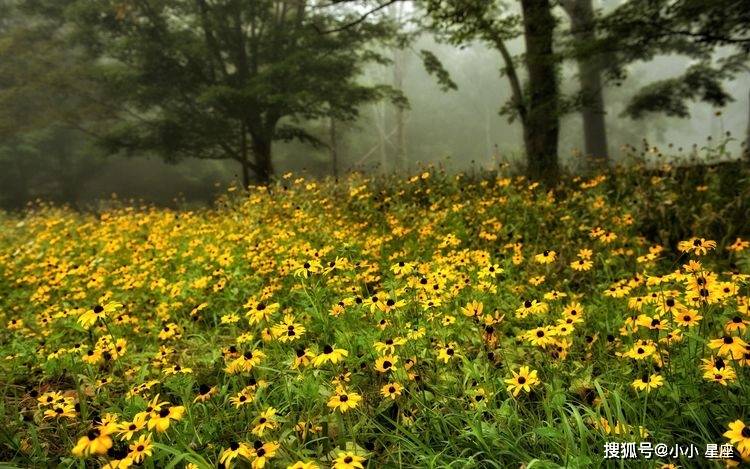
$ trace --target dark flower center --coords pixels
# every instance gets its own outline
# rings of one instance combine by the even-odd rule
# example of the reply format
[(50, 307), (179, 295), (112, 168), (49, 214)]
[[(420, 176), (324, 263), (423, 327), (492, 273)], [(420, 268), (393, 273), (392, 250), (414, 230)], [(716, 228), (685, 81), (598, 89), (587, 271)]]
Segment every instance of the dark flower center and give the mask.
[(349, 398), (348, 399), (348, 395), (344, 394), (339, 397), (340, 402), (347, 402)]
[(344, 459), (344, 463), (349, 464), (353, 461), (353, 458), (350, 456), (346, 456)]
[(331, 354), (333, 352), (333, 348), (329, 345), (326, 345), (323, 350), (324, 353), (327, 354)]
[(395, 393), (396, 390), (394, 386), (390, 386), (388, 389), (388, 392), (391, 393)]
[(161, 417), (163, 418), (168, 416), (169, 414), (169, 410), (168, 408), (164, 408), (159, 411), (160, 418)]
[(526, 382), (526, 378), (522, 376), (518, 378), (518, 383), (521, 384), (525, 384)]
[(95, 314), (96, 313), (97, 314), (101, 313), (104, 309), (101, 305), (96, 305), (93, 310)]
[(237, 442), (233, 442), (231, 443), (230, 444), (230, 448), (232, 451), (236, 451), (240, 446)]

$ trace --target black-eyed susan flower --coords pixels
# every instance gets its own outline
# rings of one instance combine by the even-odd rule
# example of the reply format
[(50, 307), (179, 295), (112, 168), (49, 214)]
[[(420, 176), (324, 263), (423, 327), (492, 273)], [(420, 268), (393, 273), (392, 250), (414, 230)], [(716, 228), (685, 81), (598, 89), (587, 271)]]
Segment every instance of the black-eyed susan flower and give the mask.
[(85, 311), (78, 317), (78, 321), (85, 329), (89, 329), (93, 325), (99, 320), (107, 317), (107, 315), (116, 311), (123, 306), (122, 304), (115, 302), (109, 302), (104, 305), (97, 305), (90, 309)]
[(647, 393), (664, 385), (664, 380), (662, 376), (657, 373), (650, 375), (644, 375), (643, 377), (632, 382), (632, 386), (639, 391), (646, 391)]
[(130, 451), (127, 457), (137, 464), (142, 463), (145, 459), (147, 457), (152, 455), (153, 445), (151, 434), (146, 435), (142, 435), (133, 443), (129, 445)]
[(360, 395), (354, 392), (348, 392), (343, 386), (338, 386), (326, 405), (333, 410), (337, 410), (344, 413), (351, 409), (356, 408), (359, 403), (362, 399)]
[(170, 406), (160, 408), (160, 410), (151, 412), (149, 416), (148, 425), (149, 430), (154, 429), (158, 432), (163, 433), (169, 428), (171, 421), (177, 421), (181, 420), (185, 411), (185, 406)]
[(276, 408), (270, 407), (261, 412), (256, 420), (251, 432), (257, 436), (262, 437), (264, 432), (278, 428), (278, 422), (276, 419)]
[(339, 452), (333, 464), (332, 469), (364, 469), (363, 463), (366, 459), (360, 456), (353, 452), (348, 451), (346, 452)]
[(537, 370), (532, 370), (527, 366), (521, 366), (518, 372), (511, 369), (512, 377), (504, 380), (507, 385), (507, 390), (512, 393), (515, 398), (521, 391), (530, 392), (531, 388), (540, 382), (537, 376)]
[(263, 442), (257, 439), (253, 444), (251, 455), (252, 460), (251, 467), (254, 469), (263, 469), (269, 460), (275, 457), (277, 451), (280, 447), (279, 443), (275, 442)]
[(389, 383), (381, 387), (380, 394), (385, 398), (390, 398), (394, 400), (399, 396), (400, 396), (403, 389), (403, 386), (396, 382), (392, 383)]
[(720, 356), (732, 358), (740, 358), (744, 354), (745, 348), (748, 344), (738, 337), (726, 335), (724, 337), (711, 340), (708, 345), (712, 349), (718, 349), (716, 353)]
[(232, 461), (241, 456), (249, 460), (253, 458), (253, 450), (249, 445), (243, 442), (232, 442), (229, 446), (222, 451), (218, 462), (227, 468), (232, 466)]
[(205, 402), (218, 393), (218, 388), (215, 386), (210, 386), (204, 383), (199, 386), (198, 392), (196, 396), (192, 402)]
[(715, 367), (709, 370), (705, 371), (703, 376), (706, 380), (726, 386), (731, 382), (736, 379), (736, 373), (730, 366), (726, 366), (720, 369)]
[(234, 405), (235, 409), (253, 402), (255, 396), (251, 387), (246, 387), (235, 395), (229, 398), (230, 402)]
[(320, 469), (318, 465), (313, 462), (309, 461), (308, 462), (302, 461), (296, 461), (296, 462), (290, 465), (288, 465), (286, 469)]
[(132, 439), (135, 434), (145, 428), (147, 424), (146, 415), (145, 413), (139, 413), (134, 417), (132, 421), (127, 422), (120, 422), (118, 429), (118, 436), (122, 439), (128, 441)]
[(734, 445), (743, 457), (747, 457), (750, 456), (750, 426), (745, 425), (742, 420), (736, 420), (728, 425), (729, 430), (728, 430), (722, 435), (729, 439), (730, 443)]
[(82, 437), (78, 440), (72, 451), (73, 456), (84, 457), (91, 455), (104, 455), (113, 445), (110, 428), (107, 426), (97, 426), (90, 430)]
[(330, 362), (335, 364), (341, 361), (348, 356), (348, 351), (344, 349), (339, 349), (334, 346), (329, 345), (325, 345), (322, 350), (321, 353), (316, 356), (313, 361), (313, 366), (318, 367), (323, 366), (325, 363)]
[(540, 264), (549, 264), (554, 262), (557, 256), (556, 252), (552, 250), (546, 250), (534, 256), (535, 261)]
[(469, 317), (478, 317), (482, 315), (483, 307), (483, 303), (476, 301), (472, 301), (465, 306), (460, 309), (463, 315)]
[(681, 251), (686, 253), (691, 252), (696, 255), (705, 255), (708, 251), (716, 248), (716, 242), (712, 240), (707, 240), (704, 238), (696, 238), (698, 237), (687, 240), (681, 241), (678, 244), (678, 249)]
[(62, 419), (60, 418), (75, 419), (76, 417), (75, 405), (71, 402), (64, 402), (53, 405), (50, 409), (45, 410), (43, 415), (45, 419)]
[(375, 362), (374, 369), (381, 373), (385, 373), (390, 371), (394, 371), (397, 369), (396, 365), (399, 359), (398, 356), (392, 355), (387, 355), (382, 357), (378, 357)]
[(438, 348), (438, 353), (437, 358), (445, 363), (447, 363), (453, 359), (461, 358), (459, 357), (462, 356), (458, 353), (457, 344), (454, 342), (450, 342), (443, 345)]

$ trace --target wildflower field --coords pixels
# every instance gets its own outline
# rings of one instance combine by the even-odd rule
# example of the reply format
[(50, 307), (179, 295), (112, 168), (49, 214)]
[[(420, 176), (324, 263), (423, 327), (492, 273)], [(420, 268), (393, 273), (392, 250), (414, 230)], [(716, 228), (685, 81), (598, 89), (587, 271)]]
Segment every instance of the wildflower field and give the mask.
[[(336, 183), (285, 176), (272, 186), (227, 192), (212, 208), (173, 210), (121, 203), (97, 211), (81, 212), (41, 204), (16, 214), (0, 214), (0, 370), (0, 459), (11, 467), (206, 468), (211, 467), (350, 468), (413, 467), (725, 467), (750, 461), (750, 280), (747, 170), (646, 168), (565, 180), (551, 191), (520, 177), (449, 175), (433, 169), (406, 179), (351, 177)], [(671, 452), (626, 461), (611, 453), (633, 447), (628, 444), (665, 444)], [(693, 444), (700, 450), (697, 456), (673, 448)], [(718, 456), (705, 455), (710, 444), (722, 451)]]

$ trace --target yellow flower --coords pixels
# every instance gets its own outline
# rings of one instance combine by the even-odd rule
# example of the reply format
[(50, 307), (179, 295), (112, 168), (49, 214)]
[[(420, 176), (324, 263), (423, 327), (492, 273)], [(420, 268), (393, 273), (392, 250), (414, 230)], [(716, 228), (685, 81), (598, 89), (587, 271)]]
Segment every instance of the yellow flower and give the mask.
[(745, 351), (745, 347), (749, 345), (740, 338), (727, 335), (718, 339), (714, 339), (709, 342), (709, 347), (712, 349), (718, 349), (717, 353), (721, 356), (726, 356), (735, 359), (740, 359), (743, 355)]
[(716, 242), (712, 240), (707, 240), (704, 238), (696, 238), (698, 237), (683, 241), (678, 243), (678, 249), (683, 252), (692, 252), (696, 255), (705, 255), (708, 251), (716, 248)]
[(94, 306), (93, 308), (85, 311), (78, 317), (78, 322), (86, 329), (88, 329), (100, 319), (106, 318), (108, 314), (115, 312), (122, 306), (120, 303), (110, 302), (103, 306), (99, 305)]
[(223, 467), (231, 467), (231, 462), (239, 456), (243, 456), (245, 458), (249, 460), (253, 457), (253, 450), (247, 444), (242, 442), (238, 443), (236, 442), (232, 442), (229, 447), (223, 450), (220, 456), (219, 462), (225, 466)]
[(79, 457), (83, 457), (91, 455), (104, 455), (112, 447), (113, 443), (110, 434), (109, 428), (100, 426), (98, 426), (88, 431), (86, 435), (80, 438), (75, 446), (72, 450), (72, 455)]
[(549, 264), (555, 261), (557, 254), (555, 251), (550, 250), (546, 250), (541, 253), (534, 256), (534, 258), (537, 263), (542, 264)]
[(298, 461), (291, 465), (288, 465), (286, 469), (319, 469), (319, 466), (313, 462), (308, 462)]
[(259, 415), (256, 425), (253, 427), (252, 432), (254, 434), (262, 437), (264, 432), (267, 430), (272, 430), (278, 427), (278, 423), (275, 418), (276, 412), (276, 408), (270, 407)]
[(261, 445), (261, 441), (256, 441), (254, 445), (252, 456), (253, 456), (251, 467), (254, 469), (259, 469), (263, 468), (270, 458), (274, 457), (276, 452), (280, 446), (277, 442), (268, 442)]
[(640, 391), (645, 390), (647, 393), (664, 385), (664, 380), (662, 376), (658, 374), (654, 374), (650, 376), (645, 376), (632, 382), (632, 386), (636, 389)]
[(342, 360), (348, 356), (348, 351), (344, 349), (336, 349), (335, 346), (325, 345), (321, 353), (314, 358), (313, 363), (314, 367), (319, 367), (330, 361), (331, 363), (335, 364)]
[(140, 413), (135, 416), (132, 422), (124, 422), (119, 425), (118, 434), (123, 440), (129, 441), (133, 437), (135, 433), (141, 430), (146, 427), (146, 413)]
[(149, 430), (154, 429), (154, 428), (159, 432), (165, 432), (169, 427), (172, 420), (177, 421), (181, 420), (185, 410), (184, 406), (171, 406), (166, 408), (162, 408), (158, 411), (152, 411), (149, 417), (148, 426)]
[(462, 314), (468, 317), (477, 317), (481, 316), (483, 309), (483, 303), (476, 301), (472, 301), (465, 306), (461, 308)]
[(62, 418), (75, 419), (76, 415), (75, 407), (73, 403), (60, 403), (53, 406), (52, 409), (45, 410), (44, 415), (44, 419), (57, 419)]
[(512, 370), (513, 377), (504, 380), (507, 385), (507, 390), (512, 393), (515, 398), (521, 391), (530, 392), (532, 386), (534, 386), (540, 382), (537, 376), (537, 370), (530, 370), (528, 366), (521, 366), (518, 372)]
[(743, 421), (737, 420), (728, 425), (729, 429), (722, 435), (730, 440), (730, 441), (737, 449), (744, 458), (750, 456), (750, 426), (745, 425)]
[(338, 410), (343, 413), (351, 409), (356, 408), (358, 404), (363, 398), (358, 394), (353, 392), (347, 392), (343, 387), (339, 386), (332, 397), (328, 401), (327, 405), (334, 410)]
[(392, 356), (388, 355), (390, 356), (378, 357), (376, 360), (374, 368), (377, 371), (383, 373), (390, 371), (396, 370), (398, 368), (394, 365), (398, 362), (398, 356)]
[(339, 452), (334, 462), (332, 469), (364, 469), (362, 463), (366, 459), (357, 455), (353, 452), (348, 451), (346, 452)]
[(389, 383), (381, 387), (381, 395), (386, 398), (390, 397), (391, 399), (395, 400), (397, 396), (400, 396), (403, 388), (399, 383)]
[(151, 436), (151, 434), (146, 435), (141, 435), (139, 439), (129, 446), (130, 450), (128, 457), (138, 464), (142, 462), (146, 457), (152, 455), (152, 450), (153, 446)]
[(461, 355), (457, 353), (457, 345), (453, 342), (444, 345), (438, 349), (438, 354), (437, 358), (445, 363), (447, 363), (452, 359), (456, 358), (460, 358)]

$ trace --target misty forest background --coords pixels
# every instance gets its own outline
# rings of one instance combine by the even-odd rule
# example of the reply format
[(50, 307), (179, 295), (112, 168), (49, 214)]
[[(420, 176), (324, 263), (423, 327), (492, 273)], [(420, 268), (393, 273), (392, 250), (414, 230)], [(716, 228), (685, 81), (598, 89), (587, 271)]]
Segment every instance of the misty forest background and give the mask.
[(372, 173), (411, 172), (432, 163), (453, 171), (493, 170), (501, 166), (554, 182), (558, 161), (562, 172), (581, 173), (610, 165), (632, 163), (632, 156), (652, 164), (668, 160), (682, 165), (743, 158), (750, 129), (750, 32), (750, 12), (746, 1), (497, 0), (352, 1), (344, 0), (0, 0), (0, 208), (17, 209), (39, 198), (83, 208), (113, 194), (163, 205), (206, 203), (231, 184), (264, 182), (288, 171), (319, 177), (338, 177), (353, 169)]

